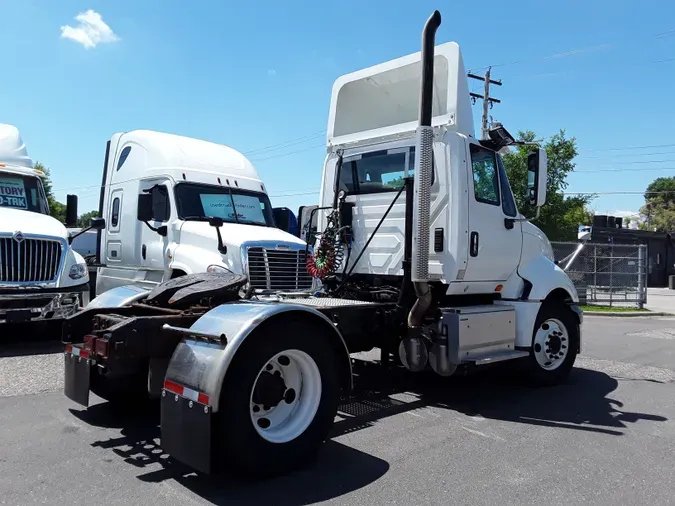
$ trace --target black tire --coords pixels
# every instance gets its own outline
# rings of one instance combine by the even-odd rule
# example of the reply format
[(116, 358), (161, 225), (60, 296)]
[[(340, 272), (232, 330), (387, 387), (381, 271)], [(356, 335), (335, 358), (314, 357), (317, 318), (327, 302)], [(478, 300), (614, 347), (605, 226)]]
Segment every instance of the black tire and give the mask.
[[(285, 320), (283, 324), (258, 330), (259, 334), (250, 336), (238, 351), (227, 373), (221, 394), (218, 414), (214, 420), (214, 450), (215, 465), (242, 478), (253, 479), (269, 478), (304, 467), (314, 461), (322, 444), (327, 439), (335, 418), (340, 397), (340, 381), (336, 355), (323, 328), (303, 322)], [(258, 374), (268, 361), (279, 353), (292, 349), (301, 350), (308, 354), (318, 366), (322, 384), (320, 402), (313, 420), (303, 433), (293, 440), (285, 443), (272, 443), (263, 438), (254, 427), (250, 412), (250, 396)]]
[[(576, 315), (563, 301), (546, 301), (540, 308), (534, 327), (532, 339), (532, 346), (528, 360), (527, 372), (529, 380), (537, 386), (551, 386), (559, 384), (565, 381), (572, 370), (578, 351), (580, 335), (580, 330)], [(557, 368), (548, 370), (540, 365), (535, 355), (541, 349), (536, 341), (537, 333), (546, 322), (553, 319), (557, 321), (564, 326), (568, 337), (555, 345), (565, 346), (568, 352)], [(553, 351), (558, 351), (557, 346)]]

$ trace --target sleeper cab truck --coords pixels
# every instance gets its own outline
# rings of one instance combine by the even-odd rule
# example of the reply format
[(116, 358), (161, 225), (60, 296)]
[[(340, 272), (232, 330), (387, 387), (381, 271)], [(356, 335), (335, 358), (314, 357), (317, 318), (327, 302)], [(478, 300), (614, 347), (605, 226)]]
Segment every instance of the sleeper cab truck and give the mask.
[(305, 242), (277, 227), (267, 191), (255, 168), (245, 156), (228, 146), (156, 131), (138, 130), (113, 135), (106, 146), (99, 210), (107, 226), (98, 232), (96, 294), (91, 307), (100, 307), (133, 299), (136, 295), (165, 281), (188, 274), (212, 272), (229, 272), (248, 275), (254, 288), (296, 291), (310, 289), (314, 283), (303, 267), (307, 248)]
[[(474, 136), (466, 74), (457, 43), (434, 45), (441, 15), (435, 11), (424, 26), (422, 51), (340, 77), (333, 86), (328, 125), (328, 144), (317, 223), (320, 234), (307, 265), (323, 283), (316, 293), (297, 294), (240, 292), (249, 281), (246, 276), (214, 272), (207, 278), (168, 282), (117, 308), (85, 310), (64, 323), (66, 396), (87, 407), (90, 387), (97, 370), (123, 368), (134, 360), (166, 361), (167, 367), (155, 377), (139, 376), (142, 394), (160, 397), (161, 446), (170, 456), (206, 474), (223, 464), (232, 472), (263, 476), (283, 473), (311, 462), (331, 430), (341, 393), (352, 389), (352, 353), (380, 348), (383, 364), (396, 354), (404, 368), (447, 376), (464, 369), (506, 360), (519, 361), (535, 383), (553, 385), (566, 378), (580, 349), (582, 316), (573, 284), (554, 263), (547, 238), (517, 212), (497, 151), (514, 142), (503, 127), (492, 130), (490, 139), (478, 141)], [(530, 158), (530, 199), (539, 207), (545, 202), (546, 160), (543, 151), (535, 150)]]
[[(24, 329), (51, 322), (57, 323), (90, 302), (88, 270), (84, 258), (70, 247), (71, 237), (63, 223), (50, 216), (48, 200), (41, 179), (45, 174), (35, 169), (19, 130), (14, 125), (0, 124), (0, 342), (3, 335), (12, 333), (10, 329), (20, 323)], [(77, 219), (77, 198), (69, 194), (67, 199), (66, 216), (72, 227)]]

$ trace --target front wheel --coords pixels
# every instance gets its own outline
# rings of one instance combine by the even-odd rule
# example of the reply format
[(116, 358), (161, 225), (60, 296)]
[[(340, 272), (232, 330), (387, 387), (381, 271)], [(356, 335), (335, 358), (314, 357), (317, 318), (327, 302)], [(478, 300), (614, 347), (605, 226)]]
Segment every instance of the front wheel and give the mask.
[(573, 367), (577, 355), (580, 335), (579, 325), (573, 312), (567, 305), (561, 302), (555, 303), (545, 302), (540, 309), (535, 325), (529, 360), (529, 375), (535, 384), (542, 385), (553, 385), (558, 384), (566, 379)]
[(282, 328), (266, 326), (265, 335), (250, 336), (248, 341), (238, 350), (234, 361), (227, 372), (221, 395), (216, 432), (219, 462), (235, 473), (250, 477), (270, 477), (303, 467), (314, 459), (321, 445), (327, 438), (335, 417), (339, 401), (340, 387), (336, 357), (323, 328), (299, 322), (285, 322)]

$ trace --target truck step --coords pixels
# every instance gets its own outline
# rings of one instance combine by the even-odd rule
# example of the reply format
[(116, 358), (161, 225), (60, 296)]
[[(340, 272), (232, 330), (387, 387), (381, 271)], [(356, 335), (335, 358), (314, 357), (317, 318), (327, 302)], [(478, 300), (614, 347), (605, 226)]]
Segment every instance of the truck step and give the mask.
[(527, 357), (530, 353), (527, 351), (514, 350), (512, 351), (506, 351), (494, 353), (476, 357), (471, 360), (466, 362), (471, 362), (477, 365), (487, 365), (493, 363), (514, 359)]

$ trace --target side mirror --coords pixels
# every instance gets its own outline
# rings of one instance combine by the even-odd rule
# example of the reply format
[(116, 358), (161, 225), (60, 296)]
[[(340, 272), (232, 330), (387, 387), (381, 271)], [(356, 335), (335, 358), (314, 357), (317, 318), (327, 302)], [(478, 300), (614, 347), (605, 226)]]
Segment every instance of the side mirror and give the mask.
[(296, 236), (298, 235), (297, 230), (297, 219), (293, 212), (287, 208), (284, 207), (280, 208), (272, 208), (273, 215), (277, 228)]
[(97, 230), (101, 230), (105, 229), (106, 224), (104, 218), (97, 217), (91, 219), (89, 229)]
[(527, 174), (528, 178), (527, 183), (527, 197), (530, 204), (539, 208), (545, 204), (546, 200), (547, 178), (547, 155), (544, 149), (540, 148), (535, 151), (529, 153), (527, 161)]
[(300, 206), (298, 212), (298, 221), (299, 237), (306, 242), (312, 241), (317, 230), (318, 216), (318, 205), (312, 205), (308, 206)]
[(67, 195), (66, 212), (66, 222), (65, 224), (67, 228), (74, 228), (77, 226), (78, 208), (78, 199), (77, 195)]
[(152, 221), (153, 217), (153, 198), (152, 194), (148, 193), (138, 194), (138, 200), (137, 217), (138, 221), (145, 222)]

